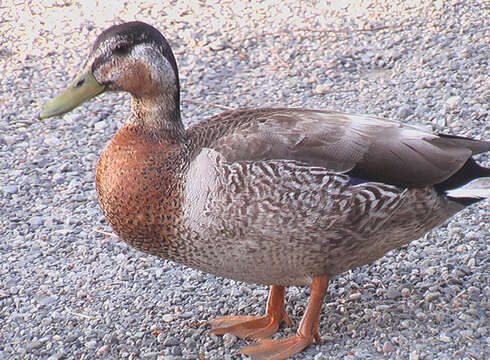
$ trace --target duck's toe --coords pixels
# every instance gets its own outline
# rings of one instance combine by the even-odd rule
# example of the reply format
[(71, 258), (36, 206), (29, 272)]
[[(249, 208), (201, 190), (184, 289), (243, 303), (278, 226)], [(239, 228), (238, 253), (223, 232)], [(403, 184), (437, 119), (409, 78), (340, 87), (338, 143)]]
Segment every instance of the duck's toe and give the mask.
[(264, 339), (255, 344), (244, 347), (239, 352), (239, 354), (245, 354), (250, 356), (254, 360), (281, 360), (286, 359), (297, 354), (314, 342), (314, 337), (306, 337), (299, 335), (294, 335), (294, 336), (282, 339), (275, 340), (273, 339)]
[[(270, 315), (265, 315), (260, 317), (248, 316), (229, 316), (212, 320), (209, 323), (212, 327), (211, 333), (222, 335), (226, 333), (231, 333), (243, 339), (258, 339), (270, 336), (278, 330), (282, 318), (277, 318)], [(288, 317), (284, 320), (290, 322)]]

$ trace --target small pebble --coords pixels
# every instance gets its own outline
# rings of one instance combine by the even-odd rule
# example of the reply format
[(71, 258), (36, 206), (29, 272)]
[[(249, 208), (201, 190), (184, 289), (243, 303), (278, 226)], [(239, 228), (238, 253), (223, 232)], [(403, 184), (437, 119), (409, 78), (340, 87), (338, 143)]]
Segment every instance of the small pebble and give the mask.
[(412, 323), (408, 320), (404, 320), (400, 322), (400, 327), (406, 329), (410, 328), (411, 324)]
[(357, 292), (358, 293), (354, 293), (349, 295), (349, 299), (353, 301), (357, 301), (361, 299), (361, 294)]
[(108, 345), (104, 345), (102, 346), (98, 349), (96, 353), (99, 355), (107, 355), (110, 351), (111, 347)]
[(209, 44), (210, 49), (217, 51), (225, 49), (228, 45), (225, 40), (219, 39), (214, 41)]
[(395, 347), (393, 345), (390, 341), (386, 341), (383, 345), (383, 352), (385, 355), (395, 351)]
[(6, 185), (8, 186), (3, 186), (2, 189), (5, 193), (12, 194), (16, 194), (18, 191), (18, 186), (14, 185)]
[[(177, 337), (168, 337), (170, 338), (166, 338), (163, 342), (163, 345), (166, 346), (176, 346), (180, 344), (181, 340)], [(159, 339), (161, 335), (163, 338), (163, 333), (162, 333), (158, 335), (158, 337)], [(160, 340), (159, 342), (161, 342)]]
[(401, 120), (406, 118), (413, 113), (409, 106), (403, 105), (405, 106), (401, 106), (398, 111), (398, 118)]
[(238, 339), (235, 335), (227, 333), (223, 335), (223, 341), (225, 345), (225, 347), (229, 347), (233, 346), (233, 345)]
[(96, 347), (97, 343), (98, 342), (94, 340), (90, 340), (92, 341), (89, 341), (85, 343), (85, 347), (87, 347), (89, 349), (94, 349)]
[(425, 301), (430, 302), (440, 297), (441, 293), (437, 292), (429, 292), (428, 290), (424, 296)]
[(459, 96), (450, 96), (446, 101), (446, 102), (451, 110), (452, 109), (456, 108), (459, 105), (461, 101), (461, 97)]
[(443, 342), (448, 343), (452, 341), (452, 340), (447, 334), (443, 333), (441, 333), (439, 337), (439, 340)]
[(387, 298), (394, 300), (401, 297), (401, 293), (400, 290), (396, 289), (397, 288), (393, 288), (389, 287), (385, 294)]
[(321, 84), (320, 84), (315, 87), (315, 92), (318, 94), (325, 94), (329, 92), (330, 90), (330, 86)]

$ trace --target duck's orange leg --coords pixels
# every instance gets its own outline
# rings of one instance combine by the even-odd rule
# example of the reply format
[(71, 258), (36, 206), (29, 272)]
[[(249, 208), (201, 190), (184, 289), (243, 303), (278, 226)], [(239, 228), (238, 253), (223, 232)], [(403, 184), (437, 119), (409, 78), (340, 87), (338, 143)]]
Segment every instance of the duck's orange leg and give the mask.
[(240, 354), (246, 354), (251, 356), (253, 360), (282, 360), (292, 356), (300, 352), (315, 341), (320, 342), (320, 337), (318, 331), (320, 317), (323, 300), (327, 290), (329, 280), (327, 276), (316, 276), (310, 285), (311, 293), (308, 305), (300, 324), (296, 335), (288, 338), (275, 340), (271, 339), (265, 339), (261, 340), (256, 344), (248, 346), (240, 350)]
[(286, 313), (284, 304), (285, 290), (284, 286), (273, 285), (270, 290), (267, 305), (266, 315), (258, 317), (254, 316), (228, 316), (209, 321), (209, 323), (212, 327), (211, 333), (221, 335), (227, 333), (231, 333), (241, 338), (254, 339), (264, 338), (273, 334), (277, 331), (282, 320), (286, 321), (289, 325), (293, 324)]

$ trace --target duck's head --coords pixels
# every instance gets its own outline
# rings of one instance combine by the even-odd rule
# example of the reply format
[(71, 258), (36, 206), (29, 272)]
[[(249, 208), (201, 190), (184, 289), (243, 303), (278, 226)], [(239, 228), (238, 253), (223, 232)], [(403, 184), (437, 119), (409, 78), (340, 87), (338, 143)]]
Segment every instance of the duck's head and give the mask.
[(164, 115), (180, 122), (179, 93), (179, 83), (177, 65), (170, 46), (162, 34), (155, 28), (142, 22), (136, 21), (110, 27), (99, 35), (95, 42), (82, 72), (76, 76), (72, 84), (63, 92), (45, 105), (40, 115), (42, 119), (63, 114), (75, 108), (84, 102), (106, 91), (127, 91), (133, 96), (133, 115), (141, 117), (150, 117), (152, 113), (165, 111)]

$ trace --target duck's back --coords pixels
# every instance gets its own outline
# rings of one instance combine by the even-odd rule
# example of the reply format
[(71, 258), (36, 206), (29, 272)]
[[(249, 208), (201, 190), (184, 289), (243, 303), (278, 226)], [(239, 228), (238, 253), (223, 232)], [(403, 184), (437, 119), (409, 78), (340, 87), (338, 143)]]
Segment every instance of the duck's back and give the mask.
[(201, 146), (214, 149), (224, 156), (230, 162), (243, 160), (250, 161), (275, 159), (280, 160), (295, 160), (311, 166), (317, 166), (339, 173), (356, 172), (368, 179), (408, 187), (418, 187), (437, 184), (446, 180), (457, 172), (474, 154), (490, 151), (490, 142), (434, 133), (396, 121), (382, 119), (370, 116), (311, 109), (279, 108), (248, 109), (244, 108), (223, 113), (197, 124), (188, 130), (190, 137)]

